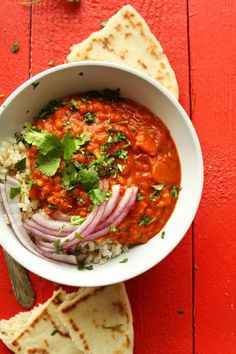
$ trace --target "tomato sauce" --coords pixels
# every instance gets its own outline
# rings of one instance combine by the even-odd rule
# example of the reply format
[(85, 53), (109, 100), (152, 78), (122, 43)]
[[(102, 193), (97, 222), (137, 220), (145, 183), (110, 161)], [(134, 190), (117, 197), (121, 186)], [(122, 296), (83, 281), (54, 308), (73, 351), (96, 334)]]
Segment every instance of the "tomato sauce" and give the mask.
[[(181, 172), (180, 162), (175, 144), (168, 130), (159, 118), (152, 113), (146, 108), (128, 99), (122, 99), (111, 102), (101, 100), (93, 97), (86, 102), (79, 96), (68, 98), (68, 103), (63, 105), (43, 119), (35, 118), (34, 125), (41, 129), (57, 135), (61, 140), (66, 133), (72, 132), (74, 138), (84, 132), (90, 137), (90, 141), (85, 147), (83, 153), (74, 153), (73, 160), (79, 163), (88, 164), (92, 161), (93, 156), (100, 157), (102, 146), (109, 140), (110, 131), (123, 132), (129, 142), (127, 158), (122, 160), (116, 158), (115, 164), (122, 165), (122, 169), (115, 175), (102, 177), (107, 181), (110, 190), (113, 184), (121, 184), (123, 194), (127, 187), (135, 186), (139, 189), (137, 199), (126, 218), (117, 228), (116, 232), (111, 232), (106, 236), (125, 244), (144, 243), (160, 231), (166, 223), (174, 209), (180, 188)], [(69, 215), (79, 215), (84, 217), (89, 213), (91, 202), (88, 195), (79, 185), (68, 192), (61, 184), (61, 169), (64, 164), (63, 160), (55, 176), (51, 177), (42, 174), (37, 167), (37, 148), (33, 146), (29, 149), (28, 156), (32, 171), (31, 179), (35, 180), (30, 192), (31, 198), (39, 200), (42, 207), (51, 217), (56, 210)], [(85, 124), (83, 117), (88, 112), (93, 113), (96, 121), (91, 124)], [(119, 141), (111, 150), (122, 148), (127, 145), (127, 141)], [(78, 109), (72, 111), (69, 103), (71, 99), (76, 101)]]

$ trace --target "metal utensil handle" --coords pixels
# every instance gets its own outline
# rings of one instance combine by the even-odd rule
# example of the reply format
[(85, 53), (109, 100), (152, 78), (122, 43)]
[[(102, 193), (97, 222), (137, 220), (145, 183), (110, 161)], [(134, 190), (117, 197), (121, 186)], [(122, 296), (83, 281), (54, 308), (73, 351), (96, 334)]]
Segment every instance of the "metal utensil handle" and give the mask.
[(8, 270), (10, 275), (11, 282), (15, 297), (17, 301), (23, 308), (27, 309), (33, 306), (33, 305), (35, 301), (35, 294), (28, 277), (28, 275), (25, 269), (11, 257), (8, 253), (4, 251), (6, 261)]

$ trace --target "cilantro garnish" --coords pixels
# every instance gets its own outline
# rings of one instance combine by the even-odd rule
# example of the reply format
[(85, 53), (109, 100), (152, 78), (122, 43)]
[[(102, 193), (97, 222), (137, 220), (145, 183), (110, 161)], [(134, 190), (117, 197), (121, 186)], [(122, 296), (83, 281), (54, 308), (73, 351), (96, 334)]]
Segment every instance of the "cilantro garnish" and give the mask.
[(24, 170), (26, 166), (26, 157), (23, 158), (14, 164), (14, 170)]
[(72, 99), (70, 102), (70, 109), (73, 111), (79, 110), (79, 107), (76, 100)]
[(128, 157), (128, 151), (120, 149), (117, 150), (117, 151), (111, 154), (112, 156), (116, 157), (121, 160), (127, 159)]
[(139, 226), (145, 225), (149, 225), (150, 224), (152, 220), (151, 219), (148, 215), (142, 215), (139, 220), (138, 225)]
[(142, 201), (145, 197), (139, 192), (138, 191), (136, 198), (137, 201)]
[(14, 54), (18, 52), (19, 48), (19, 43), (17, 40), (12, 44), (11, 50), (12, 54), (13, 52)]
[(53, 154), (49, 154), (46, 156), (43, 155), (39, 153), (38, 156), (38, 164), (37, 166), (40, 171), (47, 176), (54, 176), (58, 169), (60, 165), (61, 159), (60, 157), (53, 156)]
[(111, 196), (111, 192), (109, 191), (102, 190), (98, 188), (94, 189), (92, 189), (89, 194), (90, 198), (90, 199), (94, 205), (100, 205), (105, 201)]
[(128, 258), (124, 258), (123, 260), (118, 263), (127, 263), (128, 262)]
[(14, 197), (21, 193), (21, 188), (19, 187), (15, 188), (10, 188), (9, 195), (10, 199), (16, 198)]
[(61, 102), (60, 102), (56, 100), (52, 100), (46, 104), (44, 108), (39, 112), (38, 117), (42, 119), (46, 118), (47, 116), (57, 110), (61, 106)]
[(65, 134), (62, 140), (62, 145), (64, 149), (64, 152), (63, 157), (65, 161), (70, 161), (71, 157), (77, 149), (75, 141), (71, 132)]
[(124, 325), (122, 324), (116, 324), (112, 325), (102, 327), (105, 329), (115, 329), (120, 327)]
[(56, 240), (53, 244), (58, 254), (59, 253), (63, 253), (64, 251), (61, 245), (61, 240), (59, 239), (57, 240)]
[(107, 21), (101, 21), (100, 25), (103, 29), (106, 25), (107, 23)]
[(95, 122), (95, 116), (93, 112), (88, 112), (83, 115), (83, 119), (86, 124), (91, 124)]
[(109, 228), (110, 232), (116, 232), (117, 231), (117, 227), (113, 224), (111, 224)]
[(71, 216), (70, 221), (71, 224), (74, 225), (79, 225), (83, 223), (85, 219), (86, 218), (84, 218), (79, 215), (75, 215), (77, 216)]
[(89, 192), (94, 189), (97, 189), (99, 185), (99, 177), (96, 168), (93, 166), (92, 166), (88, 168), (82, 168), (78, 173), (78, 179), (82, 186), (85, 192)]
[(77, 172), (73, 164), (69, 163), (62, 169), (62, 182), (63, 186), (67, 188), (67, 189), (71, 189), (72, 188), (78, 183)]
[(84, 270), (93, 270), (93, 265), (90, 265), (86, 266), (84, 261), (81, 261), (78, 266), (78, 270), (81, 270), (79, 271)]
[(51, 210), (56, 210), (58, 208), (55, 204), (49, 203), (47, 203), (47, 207)]
[(49, 335), (54, 336), (57, 332), (58, 334), (58, 330), (56, 329)]
[(155, 185), (151, 186), (153, 187), (155, 191), (150, 195), (150, 200), (153, 201), (154, 201), (156, 197), (160, 195), (161, 190), (165, 187), (165, 184), (157, 184), (159, 185)]
[(165, 235), (165, 231), (162, 231), (161, 235), (161, 239), (164, 239)]
[(77, 136), (75, 140), (74, 141), (76, 146), (76, 150), (79, 150), (81, 146), (85, 145), (90, 141), (90, 137), (88, 136), (84, 133), (80, 134), (82, 135)]
[(177, 186), (173, 185), (172, 189), (171, 189), (170, 193), (173, 198), (177, 198), (180, 190), (179, 189)]

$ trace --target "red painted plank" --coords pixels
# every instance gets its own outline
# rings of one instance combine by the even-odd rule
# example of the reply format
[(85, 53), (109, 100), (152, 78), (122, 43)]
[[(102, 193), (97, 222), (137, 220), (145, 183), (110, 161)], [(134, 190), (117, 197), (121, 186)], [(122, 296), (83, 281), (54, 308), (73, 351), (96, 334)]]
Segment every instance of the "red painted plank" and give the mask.
[(235, 39), (236, 27), (236, 2), (219, 0), (206, 1), (202, 0), (190, 0), (190, 42), (191, 46), (193, 114), (193, 120), (199, 134), (204, 154), (205, 166), (205, 187), (200, 209), (195, 224), (195, 257), (198, 268), (196, 272), (195, 297), (195, 308), (196, 318), (195, 331), (196, 335), (195, 342), (195, 354), (206, 353), (216, 354), (223, 353), (232, 354), (236, 352), (236, 316), (235, 312), (236, 278), (235, 236), (236, 224), (236, 211), (235, 207), (236, 193), (235, 183), (236, 177), (236, 161), (235, 157), (236, 145), (236, 125), (235, 121), (236, 109), (235, 105), (236, 89), (236, 68), (235, 63), (236, 43)]
[[(7, 96), (18, 86), (28, 78), (29, 74), (29, 53), (30, 31), (30, 15), (29, 8), (24, 8), (15, 1), (8, 2), (7, 0), (1, 1), (0, 22), (0, 50), (1, 54), (0, 75), (0, 95), (4, 93), (4, 97), (0, 97), (0, 104), (2, 104)], [(0, 250), (0, 267), (1, 271), (0, 286), (0, 318), (8, 318), (14, 314), (22, 310), (20, 306), (16, 302), (12, 293), (10, 283), (2, 250)], [(19, 41), (19, 50), (15, 55), (11, 51), (12, 44), (17, 40)], [(0, 341), (0, 354), (10, 353), (10, 351)]]
[[(192, 265), (191, 242), (191, 231), (188, 235), (174, 253), (158, 266), (149, 272), (127, 283), (129, 293), (134, 315), (135, 327), (135, 354), (141, 354), (192, 354), (192, 280), (191, 269)], [(91, 32), (99, 29), (101, 21), (108, 18), (127, 1), (110, 0), (98, 1), (88, 0), (82, 1), (80, 6), (66, 4), (64, 0), (58, 1), (48, 0), (33, 7), (32, 50), (32, 68), (34, 73), (45, 69), (49, 60), (53, 58), (56, 64), (63, 63), (71, 45), (80, 41), (88, 36)], [(180, 84), (181, 100), (187, 110), (189, 97), (188, 82), (187, 20), (187, 9), (184, 1), (178, 2), (174, 0), (142, 1), (130, 1), (147, 21), (155, 35), (159, 38), (176, 72)], [(48, 284), (33, 275), (35, 287), (40, 298), (44, 299), (48, 293)], [(184, 310), (184, 314), (178, 314), (178, 310)]]

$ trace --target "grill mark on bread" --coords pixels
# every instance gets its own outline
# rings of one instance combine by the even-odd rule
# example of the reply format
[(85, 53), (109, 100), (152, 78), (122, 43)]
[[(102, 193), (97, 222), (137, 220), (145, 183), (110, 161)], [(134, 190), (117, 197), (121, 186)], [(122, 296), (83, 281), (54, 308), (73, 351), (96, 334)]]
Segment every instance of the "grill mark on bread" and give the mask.
[(71, 325), (74, 330), (74, 331), (78, 332), (79, 330), (79, 328), (78, 327), (72, 319), (70, 319), (70, 321)]
[(31, 348), (33, 349), (28, 349), (27, 352), (29, 354), (50, 354), (47, 350), (35, 348)]
[(137, 62), (145, 69), (147, 69), (147, 65), (139, 59)]
[(87, 301), (90, 297), (94, 296), (98, 293), (104, 291), (106, 287), (103, 286), (103, 287), (96, 288), (92, 293), (86, 295), (79, 299), (69, 306), (65, 308), (61, 309), (62, 313), (67, 313), (74, 309), (77, 305), (78, 303)]

